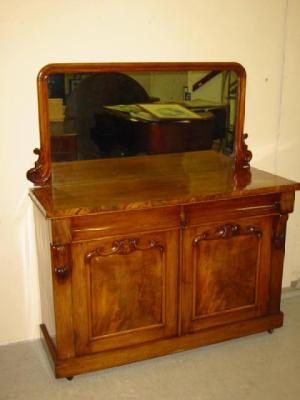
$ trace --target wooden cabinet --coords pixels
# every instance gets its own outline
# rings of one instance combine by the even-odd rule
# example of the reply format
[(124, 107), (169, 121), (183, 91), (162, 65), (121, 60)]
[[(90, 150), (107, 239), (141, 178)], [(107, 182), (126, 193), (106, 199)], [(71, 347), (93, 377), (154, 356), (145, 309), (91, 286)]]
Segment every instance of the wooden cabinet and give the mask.
[[(39, 158), (27, 173), (27, 178), (37, 186), (29, 192), (34, 204), (40, 282), (43, 338), (57, 377), (65, 377), (167, 354), (280, 327), (284, 323), (280, 305), (286, 226), (288, 215), (293, 211), (295, 191), (300, 189), (300, 184), (250, 167), (251, 154), (245, 142), (244, 123), (246, 72), (238, 63), (135, 63), (83, 64), (49, 64), (40, 71), (38, 78), (40, 149), (33, 150)], [(161, 82), (163, 93), (172, 81), (174, 92), (182, 93), (183, 77), (195, 78), (193, 100), (184, 104), (196, 110), (204, 103), (216, 107), (197, 90), (216, 76), (220, 84), (214, 84), (214, 98), (222, 99), (222, 106), (227, 109), (229, 123), (223, 126), (232, 142), (228, 149), (220, 137), (211, 139), (212, 117), (203, 114), (195, 119), (159, 115), (156, 123), (146, 115), (140, 121), (135, 113), (127, 110), (126, 121), (138, 128), (138, 136), (145, 136), (149, 146), (139, 145), (141, 152), (173, 154), (160, 154), (100, 159), (109, 143), (104, 141), (96, 152), (90, 122), (103, 104), (133, 105), (138, 101), (119, 84), (120, 80), (133, 82), (132, 73), (144, 82)], [(70, 79), (70, 74), (83, 74), (80, 101), (75, 108), (78, 132), (83, 135), (78, 142), (78, 160), (70, 162), (70, 157), (58, 158), (65, 162), (56, 162), (54, 143), (50, 133), (49, 102), (53, 79), (58, 76), (62, 82)], [(122, 123), (120, 142), (124, 148), (130, 148), (125, 127)], [(107, 78), (113, 79), (108, 98), (104, 86), (94, 85), (95, 81), (107, 82)], [(146, 97), (159, 103), (156, 92), (158, 86), (153, 84), (155, 91)], [(105, 137), (110, 131), (103, 122), (99, 135)], [(171, 98), (178, 106), (183, 102), (181, 98)], [(63, 122), (75, 121), (72, 115)], [(66, 153), (65, 144), (59, 150)], [(226, 91), (231, 100), (224, 98)]]
[[(150, 196), (142, 191), (146, 184), (142, 179), (132, 184), (140, 188), (134, 193), (135, 202), (125, 201), (133, 195), (125, 191), (119, 180), (116, 187), (112, 182), (107, 195), (93, 184), (94, 197), (88, 199), (89, 207), (83, 207), (82, 201), (87, 201), (88, 185), (59, 185), (33, 189), (31, 193), (35, 208), (39, 255), (42, 309), (42, 332), (53, 362), (56, 377), (65, 377), (170, 353), (280, 327), (284, 321), (280, 308), (280, 300), (286, 223), (288, 215), (293, 210), (294, 192), (300, 185), (281, 178), (252, 169), (250, 182), (242, 189), (231, 189), (229, 195), (224, 188), (224, 181), (229, 188), (233, 181), (222, 163), (217, 175), (224, 178), (204, 185), (209, 171), (202, 176), (193, 174), (189, 165), (185, 162), (183, 176), (174, 170), (167, 177), (172, 183), (163, 194), (159, 178), (156, 185), (152, 181), (152, 202), (140, 200)], [(88, 175), (99, 172), (95, 165), (102, 166), (99, 161), (86, 164)], [(118, 200), (118, 206), (102, 197), (110, 195), (114, 188), (119, 192), (112, 197)], [(155, 166), (168, 155), (147, 160)], [(97, 210), (92, 204), (110, 204), (110, 208)], [(136, 158), (136, 170), (140, 171), (142, 161)], [(129, 160), (122, 160), (120, 168), (124, 170)], [(182, 162), (181, 155), (173, 155), (178, 162)], [(105, 174), (111, 175), (114, 170), (106, 170)]]

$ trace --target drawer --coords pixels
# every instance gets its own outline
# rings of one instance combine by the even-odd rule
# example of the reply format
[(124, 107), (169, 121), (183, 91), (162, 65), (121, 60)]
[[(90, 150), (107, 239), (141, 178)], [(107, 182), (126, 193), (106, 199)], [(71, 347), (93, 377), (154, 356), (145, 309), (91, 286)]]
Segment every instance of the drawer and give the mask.
[(180, 208), (176, 206), (161, 208), (146, 210), (137, 210), (122, 212), (107, 213), (85, 216), (72, 217), (71, 224), (72, 237), (73, 241), (82, 240), (86, 240), (119, 234), (138, 232), (161, 230), (179, 227), (180, 223)]
[(272, 195), (252, 196), (227, 200), (212, 201), (188, 205), (186, 206), (184, 210), (186, 225), (191, 226), (211, 222), (215, 222), (227, 220), (234, 220), (247, 217), (260, 216), (273, 215), (278, 213), (278, 204), (280, 200), (280, 196), (277, 194), (270, 194)]

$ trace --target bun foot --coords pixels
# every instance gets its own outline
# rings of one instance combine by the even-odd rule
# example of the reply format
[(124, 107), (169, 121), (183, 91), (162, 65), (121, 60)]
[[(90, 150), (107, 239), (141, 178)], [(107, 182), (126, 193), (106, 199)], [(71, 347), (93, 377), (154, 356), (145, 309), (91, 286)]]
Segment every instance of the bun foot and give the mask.
[(66, 377), (66, 378), (68, 381), (72, 381), (74, 377), (72, 376), (68, 376), (70, 377)]
[(268, 332), (269, 334), (273, 334), (274, 330), (275, 329), (269, 329)]

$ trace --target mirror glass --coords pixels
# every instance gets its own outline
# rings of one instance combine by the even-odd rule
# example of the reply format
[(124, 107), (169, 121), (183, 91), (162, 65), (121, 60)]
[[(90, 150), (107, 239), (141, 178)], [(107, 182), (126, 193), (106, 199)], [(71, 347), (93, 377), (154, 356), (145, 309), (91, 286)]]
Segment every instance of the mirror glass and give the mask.
[(228, 70), (194, 71), (157, 71), (70, 73), (48, 74), (48, 120), (51, 139), (51, 158), (54, 162), (103, 158), (151, 155), (166, 153), (197, 151), (213, 149), (232, 156), (235, 148), (239, 79), (237, 72)]

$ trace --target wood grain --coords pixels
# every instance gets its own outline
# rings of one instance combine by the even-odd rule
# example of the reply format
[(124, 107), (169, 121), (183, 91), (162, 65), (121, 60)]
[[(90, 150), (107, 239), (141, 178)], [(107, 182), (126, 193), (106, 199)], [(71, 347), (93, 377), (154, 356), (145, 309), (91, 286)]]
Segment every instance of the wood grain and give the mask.
[(291, 193), (300, 188), (298, 183), (252, 168), (250, 181), (243, 187), (237, 184), (237, 176), (243, 172), (234, 172), (232, 168), (232, 160), (213, 151), (199, 152), (118, 159), (73, 162), (56, 164), (53, 169), (53, 186), (32, 189), (31, 194), (32, 199), (41, 207), (49, 218), (73, 216), (100, 213), (111, 211), (132, 210), (183, 204), (189, 204), (211, 200), (239, 198), (247, 196), (285, 192)]
[[(270, 252), (270, 237), (272, 230), (272, 218), (267, 216), (262, 218), (241, 219), (238, 224), (200, 225), (184, 230), (184, 249), (182, 291), (182, 332), (191, 332), (222, 324), (266, 315), (269, 296)], [(228, 233), (224, 232), (226, 226), (238, 226), (239, 230)]]
[(165, 337), (177, 335), (177, 297), (178, 261), (177, 252), (179, 235), (177, 230), (163, 232), (137, 233), (129, 237), (116, 236), (99, 240), (87, 241), (75, 243), (72, 247), (73, 267), (73, 304), (74, 326), (76, 333), (76, 354), (84, 354), (116, 348), (124, 347)]
[(55, 346), (56, 344), (56, 334), (55, 317), (53, 293), (52, 273), (51, 266), (51, 260), (50, 241), (51, 243), (50, 226), (51, 222), (44, 217), (38, 208), (34, 206), (35, 229), (36, 237), (37, 252), (38, 264), (39, 284), (41, 304), (41, 319), (43, 324), (47, 326), (48, 332)]
[[(52, 267), (53, 294), (55, 314), (56, 336), (56, 350), (58, 359), (64, 359), (72, 357), (75, 355), (74, 344), (74, 337), (72, 313), (72, 288), (71, 281), (72, 269), (70, 251), (70, 245), (52, 245), (51, 249)], [(65, 269), (67, 273), (64, 272)]]
[(160, 340), (131, 347), (86, 355), (67, 360), (56, 360), (55, 365), (55, 374), (58, 378), (71, 376), (87, 372), (94, 371), (147, 359), (206, 345), (216, 343), (230, 339), (265, 331), (269, 329), (278, 328), (282, 326), (283, 320), (283, 314), (279, 313), (274, 315), (237, 322), (209, 329), (189, 335)]
[(56, 348), (43, 325), (43, 332), (55, 365), (56, 376), (61, 377), (135, 361), (274, 328), (282, 325), (283, 317), (280, 311), (280, 296), (287, 215), (293, 210), (295, 190), (300, 189), (300, 184), (255, 169), (245, 172), (233, 170), (233, 161), (215, 152), (197, 152), (192, 153), (68, 163), (53, 166), (53, 185), (32, 189), (31, 196), (38, 208), (37, 222), (40, 240), (45, 241), (40, 250), (51, 246), (51, 261), (42, 261), (41, 268), (49, 268), (52, 274), (53, 294), (42, 290), (43, 304), (53, 300), (56, 332)]
[[(51, 236), (38, 235), (51, 245), (53, 294), (48, 292), (42, 293), (43, 302), (54, 301), (56, 333), (55, 368), (57, 376), (65, 376), (160, 355), (276, 327), (281, 326), (280, 297), (287, 213), (293, 210), (294, 192), (300, 185), (285, 179), (253, 169), (246, 174), (234, 172), (230, 160), (213, 152), (202, 152), (130, 159), (68, 163), (58, 165), (52, 186), (33, 189), (31, 196), (39, 209), (37, 221), (51, 219)], [(53, 354), (52, 340), (48, 344)], [(50, 229), (41, 224), (40, 230)]]

